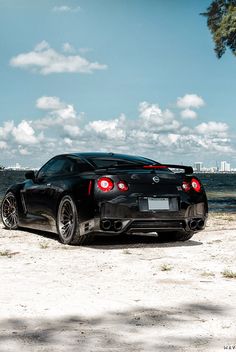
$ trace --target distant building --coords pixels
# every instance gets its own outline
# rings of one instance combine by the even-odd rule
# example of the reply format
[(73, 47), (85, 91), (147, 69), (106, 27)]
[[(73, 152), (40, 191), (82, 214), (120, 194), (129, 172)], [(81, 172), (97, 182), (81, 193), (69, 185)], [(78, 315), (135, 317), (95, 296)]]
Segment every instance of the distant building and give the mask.
[(201, 172), (203, 167), (203, 162), (195, 162), (194, 164), (194, 168), (197, 172)]
[(16, 165), (6, 167), (5, 169), (7, 170), (11, 170), (18, 171), (26, 170), (28, 168), (23, 167), (18, 163), (14, 164)]
[(230, 167), (230, 163), (229, 163), (225, 161), (221, 161), (220, 167), (220, 171), (223, 172), (229, 172), (231, 170)]

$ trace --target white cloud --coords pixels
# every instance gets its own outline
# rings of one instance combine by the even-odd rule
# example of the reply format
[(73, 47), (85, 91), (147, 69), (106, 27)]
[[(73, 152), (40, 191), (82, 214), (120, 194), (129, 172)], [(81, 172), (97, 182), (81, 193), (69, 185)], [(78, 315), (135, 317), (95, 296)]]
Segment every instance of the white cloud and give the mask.
[(195, 108), (199, 108), (205, 105), (203, 98), (195, 94), (186, 94), (186, 95), (177, 99), (177, 106), (182, 109)]
[(126, 120), (125, 114), (121, 114), (118, 118), (111, 120), (100, 120), (94, 121), (89, 123), (85, 128), (88, 133), (94, 133), (102, 137), (103, 138), (105, 137), (110, 140), (124, 140), (126, 135), (126, 130), (125, 132), (124, 127)]
[(5, 149), (7, 149), (7, 143), (4, 141), (0, 141), (0, 150)]
[[(36, 103), (36, 107), (43, 110), (49, 110), (46, 116), (40, 119), (33, 122), (33, 125), (38, 129), (46, 129), (51, 126), (55, 126), (59, 125), (64, 126), (64, 124), (71, 125), (76, 129), (76, 125), (79, 121), (81, 119), (81, 115), (77, 115), (75, 108), (72, 104), (67, 104), (59, 99), (58, 97), (54, 96), (44, 96), (37, 99)], [(79, 132), (77, 130), (76, 134)]]
[(60, 6), (56, 6), (52, 8), (54, 9), (51, 9), (55, 12), (76, 12), (80, 10), (80, 7), (79, 6), (75, 7), (74, 8), (66, 5), (62, 5)]
[(64, 42), (62, 48), (65, 53), (74, 53), (75, 51), (74, 47), (69, 43), (67, 41), (65, 44)]
[(11, 133), (12, 130), (14, 126), (14, 122), (12, 121), (7, 121), (3, 123), (3, 127), (0, 127), (0, 138), (5, 139), (8, 137), (9, 133)]
[(31, 154), (27, 148), (23, 147), (20, 145), (19, 145), (18, 149), (20, 154), (23, 155), (30, 155)]
[(107, 69), (107, 65), (96, 62), (91, 62), (84, 58), (79, 55), (66, 55), (59, 53), (50, 47), (50, 45), (45, 41), (40, 42), (42, 43), (37, 44), (33, 51), (25, 53), (20, 54), (14, 57), (10, 61), (10, 65), (14, 67), (25, 69), (45, 75), (56, 73), (92, 73), (96, 70), (103, 70)]
[(68, 124), (69, 125), (64, 125), (63, 128), (67, 135), (68, 136), (74, 139), (74, 138), (78, 137), (81, 133), (80, 128), (77, 126), (72, 125)]
[(197, 113), (194, 111), (190, 109), (184, 109), (186, 110), (182, 110), (181, 113), (181, 117), (184, 119), (193, 119), (197, 118)]
[(195, 127), (196, 132), (200, 134), (209, 135), (216, 135), (225, 136), (227, 132), (229, 127), (226, 123), (220, 122), (211, 121), (207, 123), (202, 123)]
[[(113, 151), (145, 155), (152, 154), (152, 158), (157, 159), (182, 155), (192, 158), (194, 153), (199, 156), (199, 153), (219, 153), (232, 152), (231, 143), (224, 128), (210, 123), (207, 129), (203, 134), (202, 127), (189, 128), (176, 120), (172, 112), (168, 110), (161, 110), (158, 104), (151, 104), (147, 102), (142, 102), (139, 106), (140, 117), (136, 119), (127, 119), (124, 114), (117, 118), (109, 120), (95, 120), (86, 124), (84, 128), (77, 125), (69, 124), (62, 127), (64, 138), (63, 142), (65, 147), (71, 149), (84, 151), (88, 150), (88, 145), (90, 150)], [(212, 133), (212, 130), (217, 131), (217, 133)]]
[(76, 117), (76, 112), (73, 106), (73, 105), (68, 104), (68, 105), (63, 108), (59, 109), (55, 112), (55, 114), (64, 120), (75, 119)]
[(38, 52), (48, 49), (50, 49), (50, 46), (48, 42), (44, 40), (43, 41), (37, 44), (34, 49), (37, 53)]
[(73, 140), (67, 137), (63, 139), (64, 143), (69, 146), (72, 146), (73, 144)]
[(43, 139), (43, 135), (42, 133), (37, 136), (36, 135), (34, 130), (31, 126), (31, 123), (25, 120), (22, 120), (18, 125), (17, 127), (13, 127), (11, 132), (13, 136), (15, 139), (15, 141), (21, 144), (26, 145), (36, 144), (37, 143)]
[(167, 109), (163, 111), (160, 108), (158, 104), (151, 104), (147, 102), (143, 102), (139, 104), (139, 110), (142, 126), (148, 129), (159, 131), (170, 131), (178, 129), (180, 127), (180, 123), (176, 120), (175, 121), (174, 116), (171, 111)]
[(39, 98), (38, 98), (36, 102), (36, 107), (40, 109), (47, 110), (51, 110), (60, 109), (64, 107), (66, 105), (62, 102), (61, 102), (59, 98), (54, 96), (43, 96)]
[(43, 157), (45, 161), (53, 155), (73, 150), (84, 151), (92, 150), (109, 151), (145, 155), (162, 162), (172, 159), (177, 162), (187, 160), (193, 161), (195, 156), (198, 160), (200, 155), (216, 156), (225, 155), (233, 155), (234, 147), (229, 137), (229, 127), (226, 123), (213, 121), (203, 123), (190, 127), (184, 124), (185, 120), (179, 121), (170, 110), (162, 110), (158, 104), (152, 104), (148, 102), (139, 103), (139, 116), (129, 119), (123, 114), (116, 118), (105, 120), (100, 119), (86, 122), (76, 110), (74, 106), (63, 101), (58, 96), (43, 96), (36, 100), (36, 107), (41, 110), (43, 116), (37, 120), (23, 120), (15, 125), (13, 121), (5, 122), (0, 128), (0, 147), (9, 158), (21, 157), (30, 159), (29, 154), (33, 155), (34, 159)]

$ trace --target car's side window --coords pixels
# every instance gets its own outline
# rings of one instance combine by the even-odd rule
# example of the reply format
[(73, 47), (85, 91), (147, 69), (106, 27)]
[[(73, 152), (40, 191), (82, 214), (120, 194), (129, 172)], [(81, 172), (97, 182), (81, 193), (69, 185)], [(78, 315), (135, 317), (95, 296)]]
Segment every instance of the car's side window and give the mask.
[(69, 173), (71, 169), (69, 168), (72, 167), (71, 162), (71, 161), (65, 158), (57, 158), (51, 160), (45, 165), (42, 167), (37, 176), (39, 179), (44, 177), (48, 177), (65, 173)]
[(75, 165), (74, 161), (73, 161), (69, 159), (65, 159), (65, 161), (62, 167), (61, 174), (70, 174), (75, 172)]
[(89, 165), (89, 164), (82, 160), (77, 158), (74, 163), (74, 166), (73, 171), (77, 173), (81, 172), (92, 171), (93, 171), (93, 167)]
[(85, 171), (91, 171), (93, 168), (87, 163), (77, 158), (73, 159), (71, 158), (59, 157), (61, 158), (56, 158), (52, 159), (41, 168), (38, 173), (37, 176), (38, 179), (59, 175), (64, 175), (82, 172)]

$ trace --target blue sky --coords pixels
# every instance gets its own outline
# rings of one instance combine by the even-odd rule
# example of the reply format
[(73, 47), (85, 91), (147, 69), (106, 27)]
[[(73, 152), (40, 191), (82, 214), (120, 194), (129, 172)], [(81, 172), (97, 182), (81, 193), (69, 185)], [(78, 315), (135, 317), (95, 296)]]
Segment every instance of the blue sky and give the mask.
[(229, 51), (219, 61), (215, 56), (211, 37), (206, 25), (206, 19), (199, 15), (211, 2), (203, 0), (129, 0), (73, 0), (43, 0), (39, 2), (28, 0), (0, 0), (0, 163), (6, 166), (18, 162), (25, 166), (38, 167), (52, 155), (71, 151), (104, 150), (144, 155), (162, 162), (182, 162), (191, 164), (195, 161), (202, 161), (207, 165), (215, 165), (216, 161), (227, 160), (236, 168), (235, 140), (236, 130), (235, 107), (236, 82), (235, 77), (236, 59)]

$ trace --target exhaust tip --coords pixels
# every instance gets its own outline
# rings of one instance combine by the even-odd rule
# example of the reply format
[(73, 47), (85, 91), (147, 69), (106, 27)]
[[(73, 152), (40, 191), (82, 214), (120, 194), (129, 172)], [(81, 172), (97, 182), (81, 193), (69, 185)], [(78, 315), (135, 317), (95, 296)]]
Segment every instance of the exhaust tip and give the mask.
[(112, 225), (110, 220), (102, 220), (101, 223), (101, 227), (102, 229), (107, 231), (108, 230), (110, 229)]
[(190, 220), (189, 223), (189, 227), (191, 230), (195, 230), (197, 228), (198, 224), (196, 220)]
[(115, 231), (120, 231), (121, 230), (123, 225), (121, 221), (115, 221), (114, 223), (114, 227)]
[(198, 227), (197, 225), (198, 229), (202, 229), (203, 228), (205, 224), (203, 219), (199, 219), (201, 220), (198, 220)]

